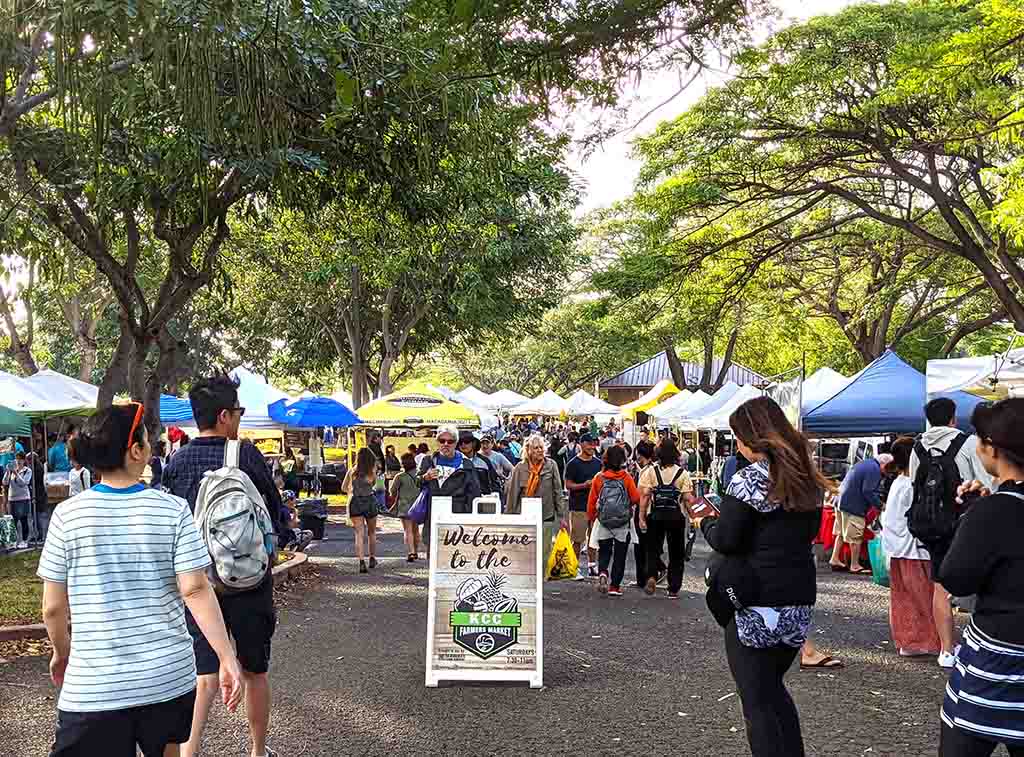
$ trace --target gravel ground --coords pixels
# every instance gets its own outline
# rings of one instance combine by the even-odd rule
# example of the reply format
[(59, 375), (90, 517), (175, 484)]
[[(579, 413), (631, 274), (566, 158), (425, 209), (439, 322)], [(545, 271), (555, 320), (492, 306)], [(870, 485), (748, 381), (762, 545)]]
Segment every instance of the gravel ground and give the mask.
[[(423, 685), (427, 575), (424, 563), (406, 564), (397, 522), (384, 521), (379, 567), (372, 576), (357, 575), (350, 531), (333, 518), (328, 537), (314, 552), (317, 576), (289, 589), (282, 599), (271, 674), (275, 690), (270, 742), (283, 757), (396, 754), (670, 754), (731, 756), (748, 754), (740, 706), (724, 658), (720, 632), (704, 608), (702, 578), (704, 548), (700, 544), (686, 575), (683, 598), (678, 603), (630, 589), (620, 600), (599, 596), (590, 582), (550, 584), (545, 596), (545, 687), (538, 691), (517, 687), (470, 686), (428, 689)], [(808, 755), (933, 755), (937, 752), (938, 715), (945, 679), (933, 661), (908, 661), (896, 657), (888, 636), (888, 592), (864, 579), (820, 572), (815, 638), (821, 648), (848, 663), (842, 671), (793, 671), (787, 681), (800, 710)], [(43, 657), (23, 657), (0, 663), (0, 757), (45, 755), (52, 735), (55, 702)], [(245, 718), (219, 710), (207, 732), (206, 755), (246, 755)]]

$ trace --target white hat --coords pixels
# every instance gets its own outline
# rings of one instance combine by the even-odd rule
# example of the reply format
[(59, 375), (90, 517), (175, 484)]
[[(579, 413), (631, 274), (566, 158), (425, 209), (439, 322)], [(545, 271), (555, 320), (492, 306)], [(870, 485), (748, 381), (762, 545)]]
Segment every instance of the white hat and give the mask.
[(435, 439), (446, 433), (452, 436), (455, 441), (458, 441), (459, 437), (459, 433), (455, 427), (451, 425), (440, 425), (435, 432)]

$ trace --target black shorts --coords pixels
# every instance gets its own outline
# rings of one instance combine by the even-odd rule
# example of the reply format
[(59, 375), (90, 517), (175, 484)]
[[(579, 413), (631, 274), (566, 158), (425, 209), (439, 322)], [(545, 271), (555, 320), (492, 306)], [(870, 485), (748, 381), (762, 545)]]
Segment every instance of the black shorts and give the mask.
[[(259, 588), (244, 593), (217, 595), (226, 627), (234, 642), (239, 663), (244, 671), (255, 674), (268, 672), (271, 653), (271, 640), (276, 627), (276, 615), (273, 602), (273, 581), (269, 576)], [(191, 615), (186, 611), (187, 625), (193, 640), (198, 676), (219, 673), (219, 659), (199, 629)]]
[(931, 559), (931, 575), (933, 583), (939, 583), (939, 573), (942, 563), (952, 544), (953, 539), (952, 537), (942, 540), (925, 544)]
[(58, 710), (57, 731), (50, 757), (136, 757), (136, 744), (145, 757), (162, 757), (167, 744), (181, 744), (187, 742), (191, 732), (195, 694), (194, 690), (187, 694), (166, 702), (118, 710), (94, 712), (70, 712)]

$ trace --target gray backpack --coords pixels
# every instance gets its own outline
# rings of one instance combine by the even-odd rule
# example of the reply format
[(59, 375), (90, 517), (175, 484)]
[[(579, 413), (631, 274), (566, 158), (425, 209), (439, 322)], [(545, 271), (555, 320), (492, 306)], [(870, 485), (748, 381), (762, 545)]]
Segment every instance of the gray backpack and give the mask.
[(272, 567), (275, 554), (273, 525), (263, 498), (247, 474), (239, 468), (239, 441), (229, 439), (225, 445), (225, 462), (223, 468), (205, 473), (196, 501), (195, 520), (200, 536), (209, 550), (212, 562), (209, 572), (211, 583), (218, 592), (225, 593), (248, 591), (262, 584)]
[(598, 521), (608, 529), (615, 529), (627, 525), (631, 518), (631, 505), (624, 482), (619, 479), (611, 479), (605, 478), (598, 500)]

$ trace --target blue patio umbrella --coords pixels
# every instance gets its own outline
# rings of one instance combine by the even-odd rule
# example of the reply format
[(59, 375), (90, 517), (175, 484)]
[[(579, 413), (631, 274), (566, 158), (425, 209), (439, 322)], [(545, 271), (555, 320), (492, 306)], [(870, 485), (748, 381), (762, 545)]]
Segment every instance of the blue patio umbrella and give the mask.
[(305, 429), (328, 426), (335, 427), (359, 426), (362, 422), (355, 413), (336, 400), (323, 397), (305, 397), (290, 403), (283, 399), (268, 406), (268, 413), (271, 419), (291, 427)]
[(163, 425), (171, 425), (184, 424), (193, 422), (193, 412), (189, 400), (162, 394), (160, 397), (160, 420)]

